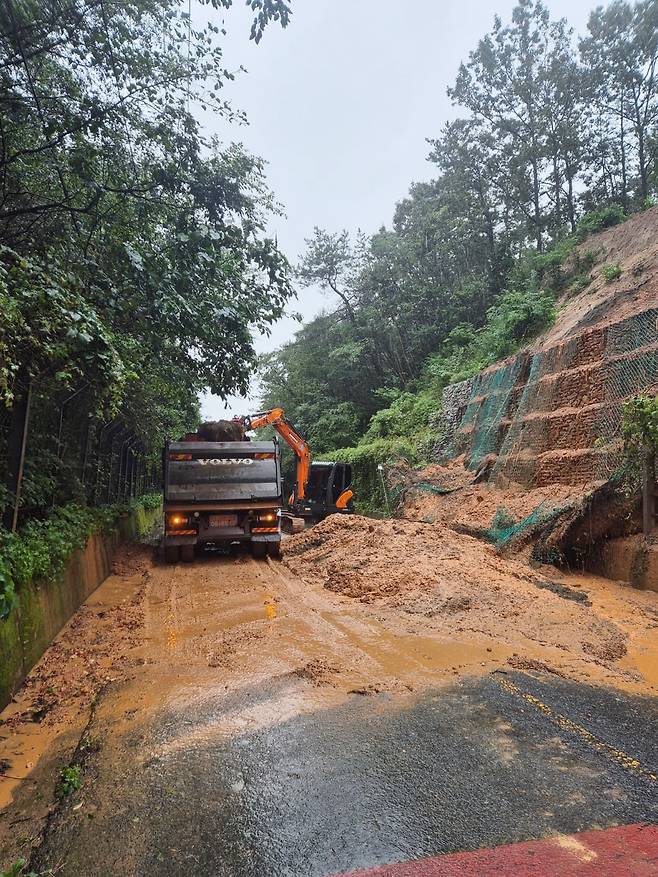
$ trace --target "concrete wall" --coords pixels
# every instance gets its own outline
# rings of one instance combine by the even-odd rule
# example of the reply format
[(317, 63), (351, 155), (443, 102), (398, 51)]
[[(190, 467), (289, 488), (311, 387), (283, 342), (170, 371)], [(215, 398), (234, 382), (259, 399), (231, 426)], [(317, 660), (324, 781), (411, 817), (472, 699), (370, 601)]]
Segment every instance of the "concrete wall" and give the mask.
[(110, 573), (114, 552), (121, 542), (135, 539), (152, 527), (161, 515), (161, 509), (145, 510), (141, 508), (119, 519), (115, 528), (105, 533), (90, 537), (84, 549), (74, 552), (62, 573), (54, 579), (33, 581), (20, 586), (17, 591), (18, 603), (6, 621), (0, 621), (0, 709), (4, 708), (27, 675), (62, 628), (88, 596), (99, 586)]

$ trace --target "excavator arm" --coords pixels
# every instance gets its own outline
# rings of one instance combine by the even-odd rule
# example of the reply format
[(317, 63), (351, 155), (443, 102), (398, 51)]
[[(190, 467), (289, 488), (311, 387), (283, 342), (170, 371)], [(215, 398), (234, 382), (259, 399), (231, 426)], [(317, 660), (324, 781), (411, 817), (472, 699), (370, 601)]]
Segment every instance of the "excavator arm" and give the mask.
[(300, 501), (305, 499), (311, 463), (311, 453), (307, 443), (287, 419), (282, 408), (274, 408), (269, 411), (242, 418), (242, 424), (246, 430), (254, 430), (268, 426), (272, 426), (294, 452), (297, 460), (296, 476), (295, 499)]

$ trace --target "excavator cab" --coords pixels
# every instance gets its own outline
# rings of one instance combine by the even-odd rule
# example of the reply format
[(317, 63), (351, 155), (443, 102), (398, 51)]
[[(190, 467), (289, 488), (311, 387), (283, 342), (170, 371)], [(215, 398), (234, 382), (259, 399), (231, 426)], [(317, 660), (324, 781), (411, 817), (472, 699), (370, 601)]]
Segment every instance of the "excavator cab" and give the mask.
[(281, 511), (282, 525), (285, 532), (297, 532), (307, 523), (314, 523), (336, 513), (353, 513), (352, 468), (349, 464), (337, 462), (313, 461), (308, 444), (286, 417), (283, 408), (275, 408), (250, 416), (240, 417), (239, 421), (247, 432), (269, 426), (273, 427), (294, 452), (297, 462), (295, 487), (286, 509)]
[(311, 465), (304, 500), (294, 500), (294, 510), (296, 514), (308, 520), (319, 521), (331, 514), (338, 513), (353, 513), (353, 506), (351, 486), (352, 480), (352, 467), (348, 464), (338, 462), (314, 461)]

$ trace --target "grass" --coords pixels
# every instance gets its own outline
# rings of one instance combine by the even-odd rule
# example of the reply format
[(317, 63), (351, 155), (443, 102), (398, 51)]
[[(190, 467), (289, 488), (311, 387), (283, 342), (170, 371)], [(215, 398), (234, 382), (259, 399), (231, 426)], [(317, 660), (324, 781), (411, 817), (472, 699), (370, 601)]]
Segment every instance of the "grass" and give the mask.
[(72, 765), (63, 768), (60, 774), (60, 778), (56, 788), (56, 796), (61, 799), (80, 789), (82, 782), (81, 767), (78, 765)]

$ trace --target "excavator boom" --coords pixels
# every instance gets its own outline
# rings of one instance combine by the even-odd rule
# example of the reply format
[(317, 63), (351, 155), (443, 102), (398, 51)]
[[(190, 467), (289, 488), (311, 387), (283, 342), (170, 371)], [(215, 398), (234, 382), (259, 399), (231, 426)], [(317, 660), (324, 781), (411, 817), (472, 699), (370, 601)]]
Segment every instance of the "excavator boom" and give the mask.
[(311, 463), (311, 454), (308, 445), (286, 418), (282, 408), (275, 408), (269, 411), (241, 419), (246, 430), (255, 430), (271, 425), (291, 448), (295, 454), (297, 461), (295, 500), (304, 500), (308, 481)]
[(287, 419), (282, 408), (273, 409), (240, 419), (246, 431), (272, 426), (294, 452), (297, 461), (295, 489), (290, 502), (290, 511), (295, 515), (312, 520), (320, 520), (332, 513), (348, 513), (352, 512), (351, 467), (343, 463), (327, 462), (312, 463), (312, 455), (307, 442)]

